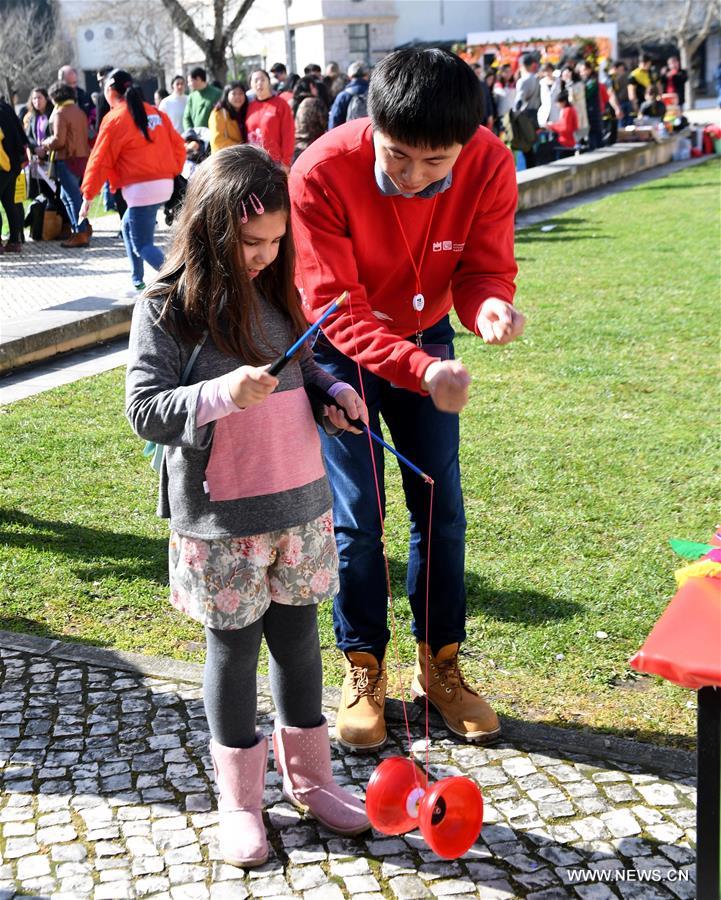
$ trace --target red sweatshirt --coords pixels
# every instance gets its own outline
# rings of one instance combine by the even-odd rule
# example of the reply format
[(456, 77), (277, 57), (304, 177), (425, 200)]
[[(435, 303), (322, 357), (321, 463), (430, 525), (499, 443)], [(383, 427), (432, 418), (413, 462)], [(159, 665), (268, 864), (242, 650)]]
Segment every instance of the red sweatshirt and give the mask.
[(559, 122), (547, 123), (546, 128), (555, 132), (558, 136), (558, 143), (562, 146), (568, 148), (573, 148), (576, 144), (576, 140), (574, 134), (578, 129), (578, 117), (575, 108), (569, 103), (566, 107), (561, 110)]
[(149, 142), (135, 123), (126, 104), (122, 103), (103, 118), (97, 138), (88, 161), (81, 189), (84, 199), (93, 200), (107, 179), (113, 190), (140, 182), (163, 179), (172, 179), (181, 172), (186, 158), (184, 142), (165, 113), (148, 104), (144, 104), (148, 119)]
[(289, 104), (279, 96), (274, 96), (264, 101), (253, 100), (249, 105), (246, 118), (246, 123), (249, 143), (255, 143), (263, 147), (274, 160), (290, 166), (294, 150), (295, 134), (294, 120)]
[[(290, 187), (297, 258), (296, 278), (309, 322), (317, 319), (327, 304), (344, 290), (350, 291), (352, 308), (330, 318), (322, 330), (340, 351), (359, 361), (365, 368), (398, 386), (417, 391), (432, 357), (405, 338), (416, 333), (419, 315), (422, 330), (432, 327), (454, 307), (465, 327), (474, 332), (481, 304), (492, 295), (512, 303), (515, 289), (514, 226), (517, 190), (513, 156), (499, 139), (482, 127), (464, 147), (453, 168), (451, 188), (431, 199), (383, 196), (375, 180), (372, 129), (368, 119), (356, 119), (323, 135), (302, 154), (291, 169)], [(416, 291), (416, 276), (393, 207), (397, 211), (420, 276), (425, 305), (420, 315), (413, 308), (412, 299)], [(421, 247), (428, 231), (428, 243)]]

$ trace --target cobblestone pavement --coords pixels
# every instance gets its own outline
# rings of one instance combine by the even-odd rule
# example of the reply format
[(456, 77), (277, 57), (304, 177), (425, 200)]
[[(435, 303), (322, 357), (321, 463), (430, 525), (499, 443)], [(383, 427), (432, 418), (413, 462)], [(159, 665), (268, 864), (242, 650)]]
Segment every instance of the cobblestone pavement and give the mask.
[[(298, 896), (312, 900), (409, 900), (457, 895), (495, 899), (521, 897), (529, 900), (694, 897), (694, 779), (679, 773), (652, 774), (635, 764), (608, 763), (562, 749), (540, 752), (508, 741), (486, 749), (450, 742), (440, 730), (432, 729), (431, 773), (436, 776), (464, 773), (478, 782), (485, 797), (485, 821), (479, 840), (461, 860), (443, 861), (429, 851), (417, 832), (397, 838), (374, 833), (351, 839), (339, 838), (298, 813), (282, 797), (279, 778), (271, 760), (266, 784), (266, 818), (273, 849), (267, 865), (249, 872), (223, 864), (218, 852), (214, 789), (207, 746), (209, 737), (198, 682), (183, 675), (191, 667), (169, 662), (163, 675), (142, 674), (105, 650), (102, 664), (79, 661), (62, 654), (25, 652), (0, 645), (0, 899), (31, 896), (61, 900), (157, 898), (176, 900)], [(341, 753), (334, 746), (333, 765), (338, 780), (362, 792), (379, 758)], [(264, 687), (259, 698), (259, 725), (268, 735), (272, 728), (271, 702)], [(380, 756), (403, 754), (402, 727), (391, 726), (391, 743)], [(574, 881), (580, 874), (613, 879), (607, 882)], [(422, 750), (423, 723), (418, 719), (413, 727)]]
[[(33, 241), (28, 238), (20, 254), (0, 254), (0, 322), (13, 319), (84, 297), (122, 298), (132, 287), (129, 264), (122, 239), (118, 237), (119, 220), (116, 214), (93, 219), (94, 231), (89, 248), (62, 248), (59, 241)], [(169, 232), (159, 214), (156, 239), (159, 246), (166, 247)], [(146, 266), (148, 276), (152, 278), (153, 270)]]

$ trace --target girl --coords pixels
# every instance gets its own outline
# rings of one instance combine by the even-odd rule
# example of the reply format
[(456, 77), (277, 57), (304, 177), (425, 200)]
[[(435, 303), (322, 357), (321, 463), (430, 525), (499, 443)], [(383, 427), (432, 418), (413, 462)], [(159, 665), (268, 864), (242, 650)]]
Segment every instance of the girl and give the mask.
[(29, 141), (31, 150), (35, 151), (47, 136), (50, 117), (53, 111), (53, 105), (49, 97), (48, 91), (42, 87), (34, 87), (29, 98), (29, 108), (23, 120), (24, 129)]
[(251, 87), (255, 94), (255, 98), (249, 105), (246, 121), (249, 142), (264, 147), (274, 160), (280, 162), (287, 172), (291, 164), (294, 150), (295, 131), (293, 119), (289, 104), (280, 97), (273, 95), (268, 73), (264, 70), (255, 70), (251, 77)]
[(122, 234), (131, 267), (134, 293), (144, 289), (144, 261), (159, 270), (165, 260), (162, 250), (154, 244), (157, 211), (173, 194), (173, 180), (181, 171), (185, 162), (185, 145), (165, 113), (144, 102), (140, 90), (133, 85), (132, 77), (125, 71), (117, 69), (108, 74), (104, 82), (104, 95), (111, 110), (103, 118), (96, 142), (90, 155), (81, 188), (84, 200), (79, 215), (81, 221), (86, 217), (91, 202), (107, 180), (113, 190), (120, 188), (128, 208), (122, 218)]
[(330, 104), (328, 92), (324, 83), (311, 76), (305, 76), (298, 81), (293, 91), (291, 106), (295, 124), (295, 143), (294, 162), (299, 154), (318, 138), (327, 131), (328, 119)]
[[(169, 562), (171, 603), (205, 626), (207, 648), (203, 699), (212, 737), (210, 747), (219, 793), (221, 854), (229, 864), (260, 866), (269, 856), (261, 812), (268, 740), (256, 730), (256, 667), (263, 635), (270, 651), (270, 680), (277, 713), (273, 743), (286, 797), (340, 834), (357, 834), (370, 827), (361, 802), (333, 782), (327, 723), (321, 712), (322, 671), (315, 605), (337, 590), (337, 561), (328, 488), (314, 415), (330, 430), (348, 427), (342, 411), (311, 407), (303, 385), (314, 383), (329, 391), (351, 417), (368, 415), (356, 391), (318, 369), (307, 346), (275, 379), (264, 364), (278, 356), (306, 327), (294, 285), (294, 249), (288, 220), (289, 202), (286, 176), (264, 151), (246, 144), (221, 150), (203, 163), (190, 183), (169, 257), (156, 283), (134, 309), (127, 379), (127, 415), (137, 435), (167, 446), (161, 477), (159, 515), (170, 518)], [(201, 347), (187, 374), (188, 360)]]
[(225, 86), (221, 99), (210, 114), (209, 123), (211, 152), (216, 152), (221, 149), (238, 144), (247, 142), (248, 136), (246, 125), (246, 116), (248, 108), (245, 85), (239, 81), (234, 81)]
[(586, 139), (589, 133), (589, 122), (586, 101), (585, 88), (575, 66), (567, 63), (562, 70), (561, 78), (571, 104), (576, 111), (578, 122), (578, 127), (574, 135), (576, 143)]

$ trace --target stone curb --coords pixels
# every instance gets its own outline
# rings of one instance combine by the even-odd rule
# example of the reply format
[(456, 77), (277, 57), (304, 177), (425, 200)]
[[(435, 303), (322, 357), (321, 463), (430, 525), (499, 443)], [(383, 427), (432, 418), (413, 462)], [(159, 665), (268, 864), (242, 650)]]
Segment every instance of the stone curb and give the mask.
[[(580, 731), (505, 717), (501, 717), (504, 738), (516, 743), (541, 749), (563, 750), (564, 754), (577, 754), (642, 766), (645, 771), (679, 773), (693, 776), (696, 771), (696, 758), (693, 753), (590, 731)], [(139, 672), (145, 675), (199, 684), (203, 682), (203, 665), (166, 658), (61, 641), (37, 636), (0, 630), (0, 648), (28, 653), (49, 658), (87, 664), (99, 667)], [(386, 717), (391, 722), (398, 723), (404, 721), (402, 701), (390, 698), (386, 703)], [(323, 702), (331, 706), (336, 705), (340, 697), (339, 688), (323, 687)], [(420, 706), (408, 704), (408, 720), (414, 724), (422, 720), (424, 713)], [(270, 689), (266, 676), (258, 675), (259, 688), (265, 692)], [(432, 719), (440, 725), (440, 719), (432, 712)]]
[(3, 337), (0, 346), (0, 373), (8, 371), (61, 354), (97, 344), (129, 333), (135, 300), (121, 301), (104, 298), (83, 298), (72, 303), (39, 311), (30, 316), (11, 320), (2, 324)]

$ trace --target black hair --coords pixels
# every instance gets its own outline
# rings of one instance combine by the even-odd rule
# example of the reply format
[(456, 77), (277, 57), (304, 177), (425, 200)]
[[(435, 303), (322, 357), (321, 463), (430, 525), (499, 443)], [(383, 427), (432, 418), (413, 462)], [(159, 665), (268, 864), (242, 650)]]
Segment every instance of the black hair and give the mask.
[(641, 58), (641, 62), (646, 63), (653, 63), (653, 58), (650, 54), (644, 53)]
[(563, 102), (570, 103), (570, 98), (568, 93), (564, 89), (558, 93), (557, 102)]
[(112, 72), (114, 68), (113, 66), (103, 66), (96, 69), (96, 74), (104, 78), (106, 76)]
[(580, 74), (576, 70), (575, 66), (572, 64), (567, 64), (564, 66), (564, 70), (569, 70), (571, 73), (571, 80), (574, 82), (579, 82), (581, 79)]
[(161, 100), (164, 99), (169, 96), (169, 92), (164, 88), (158, 88), (155, 93), (155, 94), (159, 96)]
[[(305, 99), (315, 97), (320, 100), (325, 104), (327, 110), (330, 109), (330, 98), (328, 90), (325, 84), (309, 74), (298, 80), (293, 90), (291, 108), (294, 118), (300, 105)], [(313, 94), (313, 87), (315, 88), (317, 94)]]
[(448, 147), (456, 143), (465, 144), (471, 139), (484, 118), (484, 103), (480, 82), (469, 65), (453, 53), (440, 49), (419, 49), (409, 48), (394, 52), (382, 59), (373, 71), (368, 92), (368, 110), (374, 129), (411, 146), (426, 146), (432, 148)]
[(304, 75), (311, 75), (315, 73), (322, 73), (321, 67), (317, 64), (309, 64), (304, 67)]
[(147, 141), (151, 142), (148, 127), (148, 121), (143, 99), (140, 89), (134, 86), (132, 76), (124, 70), (114, 69), (107, 77), (106, 86), (112, 88), (117, 94), (125, 99), (128, 109), (135, 124), (143, 134)]
[(49, 89), (48, 94), (55, 105), (72, 100), (74, 103), (77, 99), (76, 91), (64, 82), (58, 81), (53, 83)]
[(190, 70), (189, 76), (193, 79), (200, 79), (207, 82), (207, 73), (204, 67), (198, 66)]
[[(228, 83), (224, 88), (220, 101), (216, 104), (215, 109), (222, 110), (232, 119), (238, 123), (240, 130), (243, 143), (248, 141), (246, 118), (248, 108), (247, 91), (246, 85), (241, 81), (236, 80)], [(240, 110), (236, 110), (230, 103), (228, 99), (230, 92), (238, 88), (242, 89), (246, 97), (243, 105)]]
[(527, 68), (534, 63), (538, 61), (536, 56), (532, 53), (525, 53), (521, 58), (521, 62), (524, 67)]
[(185, 78), (182, 74), (177, 74), (172, 78), (171, 83), (171, 85), (175, 83), (176, 81), (180, 80), (185, 84), (186, 79)]

